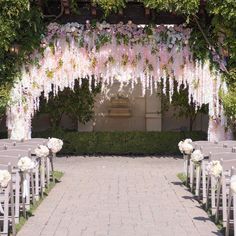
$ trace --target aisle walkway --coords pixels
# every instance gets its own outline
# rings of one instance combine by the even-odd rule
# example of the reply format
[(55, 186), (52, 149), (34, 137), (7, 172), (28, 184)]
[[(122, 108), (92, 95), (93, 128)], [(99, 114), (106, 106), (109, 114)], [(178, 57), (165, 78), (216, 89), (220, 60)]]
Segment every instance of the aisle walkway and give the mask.
[(23, 236), (111, 236), (191, 236), (203, 235), (206, 236), (214, 235), (218, 235), (216, 226), (211, 222), (204, 211), (200, 208), (198, 203), (194, 200), (189, 192), (184, 189), (180, 184), (176, 174), (182, 170), (182, 160), (171, 158), (155, 158), (101, 157), (72, 157), (70, 158), (61, 158), (56, 160), (56, 167), (65, 172), (62, 182), (57, 185), (37, 210), (34, 217), (31, 217), (18, 235)]

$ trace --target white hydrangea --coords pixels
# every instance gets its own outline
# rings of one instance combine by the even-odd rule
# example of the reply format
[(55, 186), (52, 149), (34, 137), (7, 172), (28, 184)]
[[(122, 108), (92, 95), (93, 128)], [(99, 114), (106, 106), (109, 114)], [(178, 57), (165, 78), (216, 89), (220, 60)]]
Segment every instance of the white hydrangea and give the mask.
[(43, 145), (39, 145), (38, 148), (35, 149), (35, 153), (37, 157), (39, 157), (43, 158), (48, 156), (49, 154), (49, 150), (47, 146)]
[(184, 142), (186, 142), (190, 144), (193, 142), (192, 139), (188, 139), (190, 138), (184, 140)]
[(220, 177), (221, 174), (223, 170), (222, 165), (221, 166), (220, 161), (216, 160), (212, 160), (214, 161), (209, 162), (206, 167), (206, 169), (209, 175), (210, 175), (216, 178)]
[(204, 156), (200, 150), (195, 150), (191, 155), (191, 161), (195, 162), (193, 163), (198, 163), (204, 159)]
[(230, 186), (231, 190), (235, 195), (236, 191), (236, 175), (233, 175), (231, 178), (230, 182)]
[(0, 170), (0, 187), (3, 188), (7, 187), (8, 184), (11, 179), (11, 177), (10, 173), (6, 170)]
[(182, 144), (182, 148), (184, 153), (189, 155), (190, 154), (191, 154), (193, 150), (193, 146), (189, 143), (185, 142)]
[(182, 144), (183, 146), (183, 141), (180, 141), (178, 144), (179, 149), (182, 154), (183, 152)]
[(63, 141), (60, 139), (54, 138), (50, 138), (47, 144), (47, 146), (51, 151), (52, 153), (56, 153), (60, 151), (61, 150), (63, 145)]
[(18, 168), (22, 171), (28, 171), (34, 168), (35, 166), (35, 164), (29, 157), (25, 156), (26, 157), (21, 157), (17, 164)]
[(180, 141), (178, 144), (179, 149), (181, 153), (190, 154), (191, 154), (193, 150), (193, 146), (191, 145), (192, 141), (191, 139), (185, 139), (184, 141)]

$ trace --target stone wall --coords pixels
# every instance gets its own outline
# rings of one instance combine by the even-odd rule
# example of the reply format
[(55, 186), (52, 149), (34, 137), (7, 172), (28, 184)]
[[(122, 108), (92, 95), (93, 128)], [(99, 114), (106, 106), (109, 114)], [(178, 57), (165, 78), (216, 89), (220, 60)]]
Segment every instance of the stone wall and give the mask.
[[(64, 115), (61, 123), (61, 127), (67, 129), (77, 129), (81, 132), (86, 131), (171, 131), (188, 130), (189, 124), (189, 120), (182, 118), (178, 118), (174, 116), (175, 111), (172, 106), (169, 111), (162, 114), (160, 113), (161, 109), (161, 103), (160, 99), (156, 94), (143, 96), (142, 95), (141, 86), (135, 86), (134, 90), (129, 87), (125, 87), (119, 92), (119, 85), (115, 82), (106, 95), (98, 95), (96, 99), (95, 108), (95, 116), (93, 121), (91, 121), (84, 125), (79, 123), (77, 128), (73, 123), (68, 116)], [(109, 111), (111, 104), (110, 99), (113, 97), (117, 97), (118, 94), (129, 99), (129, 107), (131, 112), (131, 116), (110, 116)], [(50, 122), (47, 114), (41, 114), (40, 116), (36, 116), (33, 120), (33, 131), (42, 131), (50, 128)], [(199, 114), (194, 125), (194, 130), (198, 130), (207, 131), (208, 123), (208, 116)], [(5, 125), (5, 121), (3, 120), (0, 127), (2, 131), (6, 130)]]

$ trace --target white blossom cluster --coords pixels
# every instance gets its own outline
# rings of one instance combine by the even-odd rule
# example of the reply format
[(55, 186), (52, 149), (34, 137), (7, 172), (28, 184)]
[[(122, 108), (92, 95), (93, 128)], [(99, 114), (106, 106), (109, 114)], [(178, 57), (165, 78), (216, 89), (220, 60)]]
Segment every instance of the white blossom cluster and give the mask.
[(220, 176), (222, 173), (223, 169), (221, 164), (220, 161), (216, 160), (212, 160), (214, 161), (209, 162), (206, 167), (206, 169), (209, 175), (210, 175), (216, 178), (220, 177)]
[(43, 158), (48, 156), (49, 154), (49, 150), (47, 146), (43, 145), (39, 145), (35, 150), (35, 153), (37, 157), (39, 157)]
[(35, 162), (30, 159), (29, 157), (25, 156), (26, 157), (21, 157), (17, 164), (17, 165), (20, 170), (21, 171), (23, 172), (32, 170), (35, 166)]
[(11, 177), (10, 173), (6, 170), (0, 170), (0, 187), (2, 188), (6, 188), (8, 184), (11, 179)]
[(61, 150), (63, 145), (63, 141), (60, 139), (54, 138), (50, 138), (47, 144), (47, 146), (51, 151), (52, 153), (56, 153), (60, 151)]
[(191, 143), (192, 143), (192, 140), (190, 139), (185, 139), (184, 141), (180, 141), (178, 144), (179, 149), (181, 153), (189, 155), (193, 152), (193, 147)]
[(192, 161), (197, 164), (201, 162), (204, 158), (204, 157), (203, 153), (199, 150), (194, 150), (192, 154), (191, 155), (191, 161)]

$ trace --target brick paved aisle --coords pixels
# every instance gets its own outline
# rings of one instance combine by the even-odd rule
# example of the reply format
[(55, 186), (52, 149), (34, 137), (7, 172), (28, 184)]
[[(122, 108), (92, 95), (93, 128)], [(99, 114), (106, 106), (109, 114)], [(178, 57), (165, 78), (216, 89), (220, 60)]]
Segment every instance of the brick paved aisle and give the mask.
[(65, 172), (62, 182), (57, 185), (37, 210), (34, 216), (30, 218), (18, 235), (21, 236), (35, 236), (39, 235), (46, 236), (126, 236), (192, 236), (202, 235), (207, 236), (214, 235), (218, 235), (216, 226), (210, 221), (206, 214), (193, 199), (190, 193), (183, 188), (180, 184), (176, 174), (182, 170), (182, 160), (171, 158), (155, 158), (101, 157), (73, 157), (69, 158), (60, 158), (56, 160), (56, 168)]

